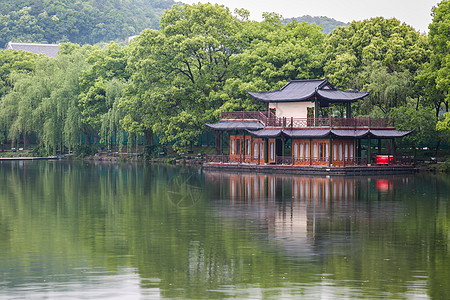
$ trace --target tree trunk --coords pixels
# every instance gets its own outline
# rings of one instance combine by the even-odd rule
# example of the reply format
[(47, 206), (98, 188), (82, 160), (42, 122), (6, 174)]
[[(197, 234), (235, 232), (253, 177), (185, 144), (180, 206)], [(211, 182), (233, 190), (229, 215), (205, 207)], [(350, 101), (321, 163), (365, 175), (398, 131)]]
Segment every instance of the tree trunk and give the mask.
[(148, 130), (146, 131), (145, 132), (145, 144), (148, 146), (153, 146), (153, 132), (152, 130)]
[(440, 103), (438, 104), (437, 104), (435, 108), (436, 108), (436, 119), (438, 119), (439, 115), (439, 114), (441, 103)]
[(23, 129), (22, 133), (23, 137), (23, 147), (25, 151), (27, 143), (26, 133)]
[(438, 152), (440, 145), (441, 141), (440, 138), (437, 142), (435, 153), (435, 157), (437, 157)]

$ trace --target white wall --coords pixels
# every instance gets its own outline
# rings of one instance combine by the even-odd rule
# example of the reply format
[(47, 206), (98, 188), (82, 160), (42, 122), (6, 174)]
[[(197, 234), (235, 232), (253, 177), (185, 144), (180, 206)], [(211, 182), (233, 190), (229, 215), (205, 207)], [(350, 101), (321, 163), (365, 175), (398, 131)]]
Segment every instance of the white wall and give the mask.
[(279, 117), (284, 117), (291, 118), (289, 117), (300, 118), (307, 118), (307, 108), (311, 107), (314, 108), (314, 102), (310, 102), (309, 101), (305, 102), (295, 102), (273, 103), (269, 103), (269, 109), (276, 109), (276, 116)]

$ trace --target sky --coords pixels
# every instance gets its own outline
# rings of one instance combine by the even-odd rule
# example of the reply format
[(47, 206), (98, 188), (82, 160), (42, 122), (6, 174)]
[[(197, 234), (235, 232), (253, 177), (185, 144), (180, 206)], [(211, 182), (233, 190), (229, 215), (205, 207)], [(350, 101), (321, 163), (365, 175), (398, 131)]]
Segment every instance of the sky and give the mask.
[(324, 16), (345, 22), (358, 21), (380, 16), (387, 18), (395, 18), (411, 26), (421, 33), (428, 33), (428, 26), (432, 20), (431, 13), (432, 7), (437, 5), (442, 0), (208, 0), (181, 0), (182, 3), (192, 4), (200, 2), (203, 3), (215, 3), (226, 6), (233, 12), (235, 8), (243, 8), (249, 11), (251, 20), (261, 21), (262, 12), (274, 12), (280, 14), (285, 18), (298, 17), (305, 15), (318, 16)]

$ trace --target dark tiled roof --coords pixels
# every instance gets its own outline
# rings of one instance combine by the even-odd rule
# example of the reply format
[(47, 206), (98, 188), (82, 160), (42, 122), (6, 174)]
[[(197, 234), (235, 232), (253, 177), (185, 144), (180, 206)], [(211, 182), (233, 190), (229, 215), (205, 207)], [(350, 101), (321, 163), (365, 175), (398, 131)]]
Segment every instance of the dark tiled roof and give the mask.
[(256, 92), (248, 92), (249, 95), (258, 100), (266, 103), (279, 102), (288, 102), (311, 101), (318, 99), (320, 99), (331, 102), (345, 102), (358, 100), (370, 94), (366, 92), (350, 91), (346, 91), (336, 88), (329, 83), (327, 78), (323, 79), (305, 80), (293, 80), (280, 89), (274, 91)]
[(216, 123), (210, 124), (204, 124), (208, 127), (214, 130), (225, 130), (223, 131), (232, 130), (244, 130), (246, 129), (251, 130), (255, 130), (262, 129), (265, 127), (264, 126), (261, 122), (257, 121), (248, 121), (224, 120)]
[(361, 99), (365, 97), (369, 94), (368, 92), (348, 91), (346, 91), (338, 89), (333, 89), (335, 90), (318, 90), (317, 93), (322, 99), (327, 100), (331, 102), (336, 101), (336, 102), (349, 101), (355, 101)]
[(358, 130), (350, 129), (332, 129), (331, 132), (334, 136), (341, 137), (360, 138), (367, 136), (369, 132), (369, 130), (365, 129), (356, 129)]
[(364, 138), (368, 136), (375, 138), (398, 138), (403, 137), (411, 133), (413, 131), (401, 131), (393, 129), (382, 130), (356, 129), (358, 130), (350, 129), (263, 129), (261, 130), (246, 130), (251, 134), (258, 137), (278, 137), (282, 135), (292, 138), (322, 138), (331, 136), (343, 138)]
[(281, 136), (283, 134), (283, 130), (281, 129), (263, 129), (261, 130), (253, 131), (247, 130), (247, 132), (257, 137), (265, 137), (272, 138)]
[(331, 130), (329, 129), (283, 129), (283, 132), (288, 136), (292, 138), (312, 138), (325, 137), (329, 135)]
[(43, 54), (47, 56), (47, 57), (51, 57), (56, 58), (59, 50), (59, 44), (43, 44), (21, 43), (15, 43), (9, 42), (7, 47), (6, 50), (17, 50), (15, 51), (21, 50), (29, 52), (36, 54)]
[(413, 130), (409, 131), (389, 130), (376, 130), (371, 129), (369, 132), (373, 137), (382, 138), (398, 138), (403, 137), (413, 132)]

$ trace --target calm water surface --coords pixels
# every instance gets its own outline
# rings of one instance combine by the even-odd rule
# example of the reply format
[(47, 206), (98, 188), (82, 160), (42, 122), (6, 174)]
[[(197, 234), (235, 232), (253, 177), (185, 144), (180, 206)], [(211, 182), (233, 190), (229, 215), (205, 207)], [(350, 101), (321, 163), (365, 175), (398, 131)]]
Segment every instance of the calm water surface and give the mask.
[(450, 177), (423, 174), (389, 177), (314, 177), (219, 173), (177, 167), (100, 164), (80, 162), (0, 162), (0, 298), (5, 299), (197, 299), (201, 298), (276, 299), (349, 299), (449, 299), (450, 290)]

